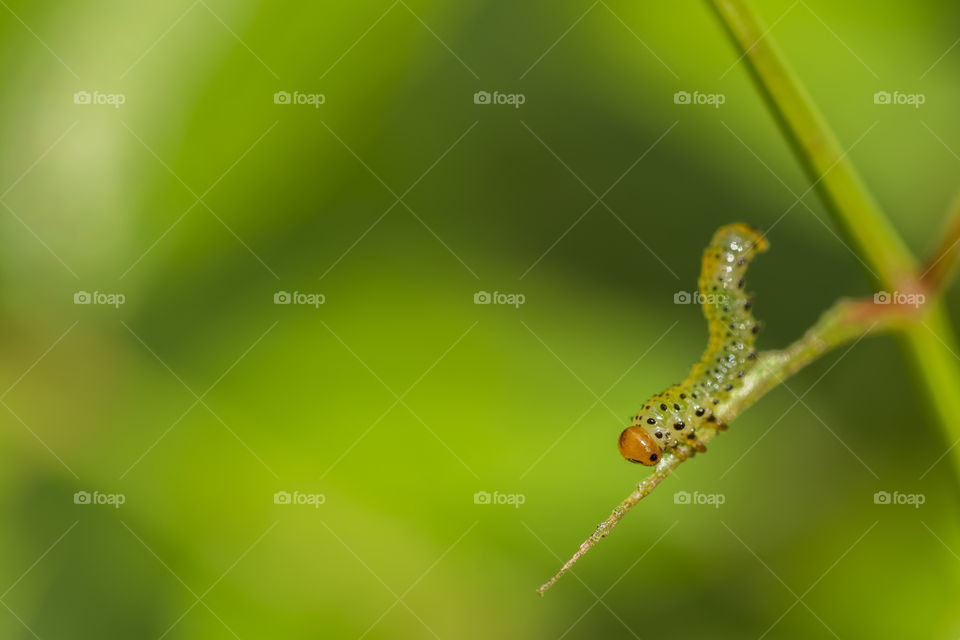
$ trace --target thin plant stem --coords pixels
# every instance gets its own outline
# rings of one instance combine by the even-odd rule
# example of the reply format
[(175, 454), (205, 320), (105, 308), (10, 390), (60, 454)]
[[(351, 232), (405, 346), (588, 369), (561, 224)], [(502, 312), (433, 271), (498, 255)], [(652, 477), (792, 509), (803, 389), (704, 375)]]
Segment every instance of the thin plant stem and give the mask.
[(881, 288), (907, 290), (916, 272), (916, 262), (859, 176), (849, 156), (849, 150), (842, 146), (803, 86), (782, 55), (767, 29), (744, 0), (709, 0), (740, 51), (742, 59), (809, 177), (847, 240), (852, 243), (855, 251), (869, 266), (872, 275)]

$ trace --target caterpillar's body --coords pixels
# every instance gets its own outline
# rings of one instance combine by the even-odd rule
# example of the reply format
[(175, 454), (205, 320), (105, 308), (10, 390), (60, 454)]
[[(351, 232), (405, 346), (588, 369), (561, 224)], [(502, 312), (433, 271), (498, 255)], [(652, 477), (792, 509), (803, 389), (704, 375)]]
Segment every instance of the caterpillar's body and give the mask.
[(748, 264), (756, 254), (767, 249), (768, 243), (758, 231), (744, 224), (738, 223), (719, 228), (704, 254), (698, 288), (704, 314), (708, 321), (709, 343), (701, 359), (682, 383), (672, 386), (644, 403), (642, 410), (632, 418), (633, 425), (622, 432), (618, 443), (621, 454), (629, 461), (650, 466), (657, 463), (665, 450), (690, 447), (694, 450), (704, 450), (705, 446), (697, 437), (699, 429), (705, 422), (717, 422), (716, 414), (730, 396), (730, 392), (742, 385), (742, 379), (753, 365), (755, 337), (759, 329), (750, 312), (751, 299), (744, 291), (744, 274)]

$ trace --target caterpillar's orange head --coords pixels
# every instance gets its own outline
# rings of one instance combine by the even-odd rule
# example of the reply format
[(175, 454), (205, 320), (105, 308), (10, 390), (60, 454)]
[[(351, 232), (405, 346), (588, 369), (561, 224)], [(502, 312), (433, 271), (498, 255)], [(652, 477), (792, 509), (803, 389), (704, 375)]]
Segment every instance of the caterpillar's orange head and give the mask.
[(654, 437), (641, 427), (637, 426), (632, 426), (625, 429), (619, 436), (618, 447), (621, 454), (630, 462), (637, 463), (648, 466), (654, 466), (659, 462), (662, 452)]

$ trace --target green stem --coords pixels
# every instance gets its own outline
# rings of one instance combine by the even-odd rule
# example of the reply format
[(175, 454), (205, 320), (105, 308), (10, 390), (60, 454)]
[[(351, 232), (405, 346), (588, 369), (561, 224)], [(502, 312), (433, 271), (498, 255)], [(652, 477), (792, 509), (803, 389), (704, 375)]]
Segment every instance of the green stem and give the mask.
[(858, 174), (848, 156), (848, 151), (842, 147), (803, 86), (786, 62), (772, 38), (744, 0), (710, 0), (713, 6), (743, 55), (743, 59), (801, 163), (846, 237), (874, 272), (880, 286), (889, 289), (904, 287), (916, 270), (916, 263)]
[(945, 446), (949, 446), (955, 475), (960, 479), (960, 447), (953, 445), (960, 440), (960, 370), (958, 366), (958, 357), (960, 350), (957, 345), (948, 315), (942, 303), (937, 300), (928, 305), (926, 316), (921, 324), (912, 326), (904, 332), (904, 348), (922, 387), (925, 389), (928, 402), (937, 416), (944, 434)]

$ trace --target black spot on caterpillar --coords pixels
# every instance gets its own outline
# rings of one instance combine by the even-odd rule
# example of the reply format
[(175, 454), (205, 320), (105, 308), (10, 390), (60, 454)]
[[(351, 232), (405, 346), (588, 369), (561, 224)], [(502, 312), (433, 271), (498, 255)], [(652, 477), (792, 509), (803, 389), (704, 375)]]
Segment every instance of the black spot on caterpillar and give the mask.
[(663, 452), (684, 444), (702, 452), (706, 447), (697, 437), (698, 428), (706, 422), (717, 423), (715, 413), (721, 410), (733, 391), (743, 384), (743, 378), (755, 363), (754, 345), (759, 326), (750, 313), (752, 301), (744, 291), (744, 276), (747, 266), (756, 254), (767, 250), (769, 244), (760, 232), (745, 224), (737, 223), (719, 228), (704, 253), (698, 287), (702, 300), (702, 308), (708, 322), (709, 342), (705, 352), (684, 381), (667, 389), (644, 403), (642, 411), (633, 417), (633, 424), (621, 433), (618, 442), (619, 451), (628, 461), (651, 466), (659, 462)]

